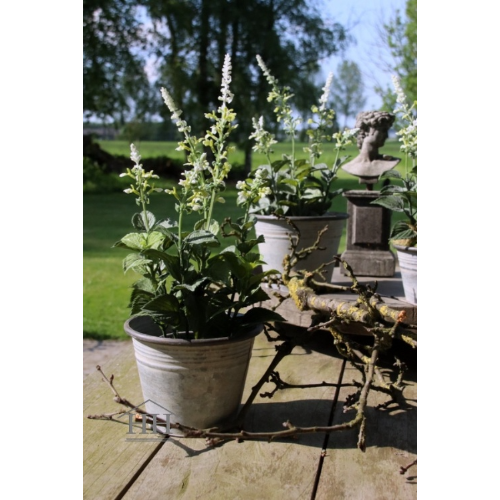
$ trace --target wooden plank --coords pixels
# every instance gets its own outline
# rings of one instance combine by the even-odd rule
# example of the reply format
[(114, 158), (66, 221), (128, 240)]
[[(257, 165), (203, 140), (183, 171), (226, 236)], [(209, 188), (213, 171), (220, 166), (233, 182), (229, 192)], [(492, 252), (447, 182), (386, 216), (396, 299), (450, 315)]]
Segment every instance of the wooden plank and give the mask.
[[(126, 442), (127, 426), (111, 422), (84, 419), (84, 499), (116, 499), (123, 490), (127, 499), (152, 498), (257, 499), (310, 498), (323, 444), (324, 434), (312, 434), (272, 443), (249, 441), (241, 443), (231, 441), (215, 448), (207, 448), (202, 439), (170, 439), (154, 454), (158, 446), (156, 442)], [(386, 400), (385, 396), (372, 392), (368, 411), (367, 450), (364, 454), (356, 448), (356, 432), (349, 431), (331, 434), (317, 493), (317, 499), (346, 498), (394, 499), (416, 499), (415, 467), (404, 476), (399, 474), (399, 467), (412, 461), (416, 452), (416, 411), (396, 411), (389, 414), (374, 409), (374, 405)], [(291, 389), (280, 391), (271, 400), (258, 397), (247, 418), (245, 429), (252, 431), (270, 431), (279, 429), (286, 419), (299, 426), (326, 425), (335, 389), (331, 386), (311, 389)], [(319, 339), (302, 348), (298, 348), (279, 365), (278, 369), (284, 381), (294, 384), (336, 382), (342, 361), (339, 357), (332, 354), (331, 338), (323, 332), (318, 332)], [(140, 404), (142, 397), (132, 347), (104, 368), (106, 374), (115, 373), (117, 387), (123, 396)], [(87, 378), (84, 385), (84, 414), (109, 412), (118, 409), (107, 386), (97, 372)], [(274, 346), (261, 335), (256, 339), (244, 399), (264, 372), (274, 355)], [(411, 383), (406, 392), (407, 397), (416, 397), (416, 377), (413, 371)], [(336, 411), (335, 422), (351, 419), (351, 414), (341, 415), (341, 403)], [(351, 367), (344, 377), (344, 383), (360, 376)], [(340, 403), (353, 389), (341, 389)], [(266, 384), (261, 392), (273, 390), (273, 384)]]
[[(128, 499), (190, 498), (217, 499), (221, 498), (266, 500), (299, 499), (310, 498), (325, 434), (310, 434), (278, 442), (247, 441), (242, 443), (231, 441), (214, 448), (207, 448), (204, 441), (199, 439), (184, 439), (168, 440), (123, 498)], [(297, 426), (326, 425), (335, 388), (330, 386), (310, 389), (290, 389), (278, 391), (272, 399), (257, 398), (247, 418), (245, 429), (251, 431), (270, 431), (283, 429), (282, 423), (288, 419)], [(278, 366), (278, 371), (286, 382), (296, 384), (330, 382), (337, 380), (341, 359), (319, 353), (314, 343), (304, 348), (298, 348)], [(274, 354), (274, 347), (261, 334), (256, 341), (250, 366), (244, 398), (248, 395), (252, 387), (264, 373)], [(273, 390), (273, 384), (265, 384), (262, 392)]]
[[(417, 422), (416, 399), (417, 392), (416, 371), (412, 370), (406, 378), (409, 385), (404, 390), (405, 397), (416, 401), (409, 401), (410, 410), (395, 409), (391, 411), (375, 409), (375, 406), (388, 400), (386, 395), (371, 390), (369, 398), (369, 408), (367, 409), (366, 452), (362, 452), (356, 448), (357, 430), (335, 433), (330, 435), (326, 456), (323, 464), (316, 500), (344, 499), (355, 500), (359, 499), (382, 500), (413, 500), (417, 498), (417, 487), (416, 482), (417, 466), (412, 467), (404, 476), (399, 473), (400, 467), (408, 465), (416, 458), (417, 438)], [(340, 394), (339, 404), (335, 412), (334, 424), (352, 419), (353, 412), (342, 414), (342, 406), (348, 394), (355, 392), (351, 389), (343, 388)], [(354, 379), (359, 380), (359, 373), (351, 366), (347, 365), (344, 377), (344, 382)]]
[[(86, 417), (90, 414), (100, 414), (118, 411), (124, 407), (114, 402), (112, 392), (99, 373), (95, 372), (87, 376), (83, 385), (84, 400), (83, 405), (83, 458), (83, 498), (91, 500), (104, 500), (116, 498), (124, 486), (149, 458), (158, 444), (153, 442), (141, 443), (126, 441), (128, 428), (128, 418), (124, 417), (123, 424), (109, 421), (91, 420)], [(119, 356), (106, 362), (101, 367), (107, 376), (115, 375), (115, 385), (119, 393), (135, 404), (142, 403), (142, 395), (131, 342)]]

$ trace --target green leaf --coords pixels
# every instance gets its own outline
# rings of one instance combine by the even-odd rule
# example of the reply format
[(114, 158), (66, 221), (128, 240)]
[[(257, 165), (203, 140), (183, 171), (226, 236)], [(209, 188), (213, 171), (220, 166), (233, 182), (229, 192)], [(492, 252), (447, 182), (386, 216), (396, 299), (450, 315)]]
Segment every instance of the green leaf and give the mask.
[[(294, 195), (297, 191), (296, 186), (293, 186), (283, 182), (281, 183), (280, 183), (277, 190), (279, 194), (287, 193), (288, 194)], [(295, 181), (289, 184), (294, 184)]]
[(222, 253), (210, 259), (209, 259), (206, 271), (207, 276), (211, 278), (213, 281), (220, 282), (224, 283), (226, 286), (230, 286), (231, 282), (231, 273), (232, 267), (228, 259)]
[(311, 177), (304, 184), (304, 186), (307, 190), (307, 188), (314, 189), (319, 189), (321, 192), (323, 197), (328, 195), (327, 185), (326, 187), (324, 180), (322, 179)]
[(131, 309), (130, 314), (132, 315), (136, 315), (142, 313), (144, 309), (145, 304), (150, 300), (150, 297), (143, 295), (139, 296), (137, 296), (132, 300), (130, 301), (129, 306)]
[(122, 238), (119, 243), (120, 243), (115, 245), (120, 246), (134, 250), (143, 250), (145, 247), (145, 242), (146, 242), (144, 233), (129, 233)]
[(161, 260), (165, 265), (167, 272), (176, 280), (180, 282), (182, 279), (183, 275), (180, 263), (180, 259), (178, 255), (173, 255), (157, 250), (153, 249), (149, 249), (143, 252), (145, 256), (154, 260)]
[(142, 278), (137, 281), (133, 283), (132, 288), (137, 290), (141, 290), (147, 292), (153, 295), (155, 291), (155, 287), (153, 283), (150, 279), (146, 278)]
[(143, 266), (146, 265), (151, 262), (151, 260), (144, 258), (142, 255), (135, 253), (131, 254), (128, 254), (123, 261), (123, 268), (124, 272), (126, 272), (131, 269), (139, 266)]
[(311, 175), (312, 171), (311, 166), (307, 164), (303, 166), (299, 168), (298, 168), (295, 174), (295, 177), (300, 180), (304, 179)]
[(161, 232), (154, 231), (150, 233), (149, 233), (146, 238), (146, 243), (147, 247), (146, 248), (158, 249), (162, 247), (165, 237)]
[(271, 163), (271, 167), (273, 171), (273, 172), (277, 172), (284, 166), (289, 164), (291, 162), (287, 159), (282, 159), (284, 160), (277, 160)]
[(167, 218), (168, 219), (162, 219), (158, 221), (155, 225), (155, 230), (157, 230), (161, 232), (161, 229), (168, 229), (177, 227), (178, 225), (177, 221), (171, 221), (171, 220)]
[(160, 312), (160, 313), (178, 311), (180, 307), (179, 302), (175, 296), (170, 294), (167, 294), (156, 297), (150, 301), (145, 304), (144, 309), (151, 311)]
[(195, 292), (200, 286), (208, 282), (209, 281), (208, 277), (204, 277), (191, 284), (187, 284), (187, 283), (177, 285), (172, 289), (175, 290), (187, 290), (191, 292)]
[(302, 194), (301, 198), (304, 199), (314, 199), (321, 198), (322, 196), (322, 192), (318, 189), (308, 189)]
[(142, 311), (145, 305), (154, 298), (154, 293), (143, 290), (144, 289), (134, 288), (131, 294), (129, 305), (131, 309), (131, 315), (138, 314)]
[[(283, 179), (280, 184), (280, 189), (281, 187), (281, 183), (286, 184), (294, 186), (298, 186), (299, 182), (296, 179), (288, 178), (287, 179)], [(294, 190), (293, 192), (295, 192)]]
[(404, 212), (404, 200), (399, 197), (390, 195), (388, 196), (381, 197), (371, 202), (373, 204), (379, 205), (393, 211), (398, 212)]
[(220, 254), (222, 254), (226, 252), (233, 253), (237, 252), (236, 251), (236, 247), (235, 245), (231, 245), (221, 250)]
[(160, 248), (164, 250), (166, 250), (172, 246), (179, 239), (177, 234), (162, 226), (156, 226), (156, 229), (158, 233), (163, 235), (164, 237), (163, 242)]
[(209, 231), (216, 237), (220, 230), (220, 226), (217, 220), (212, 219), (208, 228), (208, 232)]
[(192, 232), (184, 239), (184, 243), (190, 245), (205, 245), (209, 247), (217, 247), (221, 245), (219, 241), (212, 232), (205, 230), (198, 230)]
[(254, 219), (245, 223), (242, 227), (242, 229), (248, 231), (252, 229), (255, 226), (256, 220)]
[(351, 159), (351, 155), (344, 155), (337, 160), (337, 164), (340, 165), (347, 161), (350, 157)]
[(392, 240), (407, 239), (414, 239), (417, 237), (417, 233), (414, 229), (410, 227), (409, 223), (405, 221), (399, 221), (394, 224), (391, 230), (390, 239)]
[(193, 332), (196, 338), (207, 338), (207, 330), (208, 326), (206, 321), (208, 304), (208, 297), (204, 296), (199, 296), (189, 292), (190, 291), (183, 291), (183, 298), (186, 305), (186, 312), (190, 330)]
[(256, 239), (251, 239), (244, 242), (242, 242), (236, 245), (237, 249), (241, 251), (240, 252), (244, 253), (248, 253), (252, 248), (260, 243), (264, 243), (265, 239), (263, 235), (259, 235)]
[(224, 260), (229, 266), (232, 274), (239, 279), (244, 279), (252, 272), (253, 266), (249, 263), (244, 260), (234, 253), (224, 252), (213, 258), (220, 258)]
[(244, 257), (247, 262), (254, 263), (258, 264), (262, 262), (261, 259), (260, 253), (254, 252), (247, 252)]
[(380, 179), (388, 178), (391, 179), (401, 179), (402, 177), (401, 173), (399, 171), (392, 169), (390, 170), (389, 170), (380, 175)]
[(387, 186), (383, 186), (379, 193), (383, 194), (400, 193), (405, 192), (407, 191), (405, 187), (391, 184)]
[[(132, 223), (135, 229), (141, 231), (147, 231), (144, 214), (143, 212), (139, 213), (135, 213), (132, 218)], [(146, 216), (148, 224), (148, 228), (151, 230), (154, 225), (156, 220), (154, 215), (150, 212), (146, 210)]]
[(328, 170), (328, 166), (324, 163), (318, 163), (320, 164), (315, 164), (313, 167), (314, 170)]
[(202, 219), (198, 221), (194, 224), (194, 229), (197, 230), (201, 230), (203, 227), (206, 221), (206, 219)]
[(238, 322), (243, 326), (246, 326), (260, 324), (268, 322), (282, 322), (286, 321), (281, 315), (275, 312), (265, 308), (259, 307), (253, 307), (246, 312), (241, 318), (238, 318)]
[(251, 306), (251, 305), (267, 301), (269, 297), (265, 291), (261, 288), (260, 283), (252, 286), (254, 287), (247, 289), (241, 290), (239, 300), (243, 307)]

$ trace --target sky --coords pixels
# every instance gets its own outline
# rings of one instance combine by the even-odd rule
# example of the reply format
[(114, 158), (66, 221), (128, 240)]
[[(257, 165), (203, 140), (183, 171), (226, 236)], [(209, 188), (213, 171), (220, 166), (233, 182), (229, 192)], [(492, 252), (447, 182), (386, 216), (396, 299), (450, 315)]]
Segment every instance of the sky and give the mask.
[[(334, 74), (334, 86), (337, 68), (343, 57), (348, 60), (356, 62), (362, 71), (365, 88), (366, 102), (364, 110), (376, 110), (380, 108), (383, 100), (373, 91), (376, 85), (385, 87), (389, 84), (392, 88), (391, 74), (381, 69), (381, 58), (388, 55), (380, 45), (380, 39), (377, 35), (378, 31), (383, 24), (393, 17), (397, 8), (404, 14), (406, 4), (406, 0), (322, 0), (324, 18), (330, 18), (344, 26), (356, 40), (356, 44), (351, 44), (344, 54), (331, 57), (322, 61), (322, 66), (325, 80), (331, 70)], [(354, 118), (347, 122), (349, 126), (353, 126)]]

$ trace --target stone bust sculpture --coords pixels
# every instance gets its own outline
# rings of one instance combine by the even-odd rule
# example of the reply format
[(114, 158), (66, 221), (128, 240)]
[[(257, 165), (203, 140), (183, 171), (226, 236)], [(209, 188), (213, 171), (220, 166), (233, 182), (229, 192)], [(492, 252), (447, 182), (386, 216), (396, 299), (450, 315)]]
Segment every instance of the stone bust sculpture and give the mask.
[(369, 190), (377, 181), (379, 176), (383, 173), (393, 168), (399, 163), (400, 159), (391, 156), (379, 154), (378, 150), (383, 146), (388, 136), (388, 132), (395, 119), (395, 115), (382, 111), (368, 111), (357, 114), (355, 127), (360, 129), (357, 138), (357, 145), (360, 151), (359, 155), (353, 160), (341, 167), (349, 173), (358, 177), (360, 183), (366, 183)]

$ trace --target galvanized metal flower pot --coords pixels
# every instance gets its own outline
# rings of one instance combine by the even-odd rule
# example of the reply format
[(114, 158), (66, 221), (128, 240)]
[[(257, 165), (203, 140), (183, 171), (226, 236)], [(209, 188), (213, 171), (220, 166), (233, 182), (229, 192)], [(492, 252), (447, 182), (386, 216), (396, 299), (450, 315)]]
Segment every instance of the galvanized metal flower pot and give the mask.
[[(189, 340), (160, 337), (161, 331), (149, 317), (137, 317), (127, 320), (124, 326), (125, 332), (132, 337), (143, 395), (147, 412), (153, 414), (164, 414), (166, 409), (170, 415), (170, 423), (177, 423), (196, 428), (205, 428), (215, 426), (235, 416), (241, 402), (255, 337), (262, 331), (262, 326), (258, 326), (248, 334), (234, 338), (223, 337), (214, 339), (198, 340)], [(172, 434), (178, 433), (172, 428)]]
[(399, 263), (405, 296), (406, 301), (417, 306), (417, 248), (398, 245), (394, 245)]
[[(293, 270), (303, 270), (312, 271), (316, 269), (322, 264), (330, 261), (338, 254), (338, 250), (345, 223), (349, 215), (345, 213), (330, 212), (322, 216), (301, 216), (289, 217), (300, 231), (300, 240), (298, 246), (298, 250), (312, 246), (316, 240), (319, 231), (328, 225), (328, 230), (323, 235), (319, 245), (326, 250), (317, 250), (309, 255), (307, 259), (300, 262)], [(256, 215), (257, 221), (255, 227), (257, 235), (264, 235), (265, 243), (259, 243), (259, 251), (265, 263), (263, 270), (275, 269), (281, 273), (283, 272), (283, 260), (285, 255), (289, 254), (291, 249), (289, 236), (298, 233), (284, 220), (272, 215)], [(325, 275), (326, 282), (332, 282), (334, 265), (330, 264)]]

